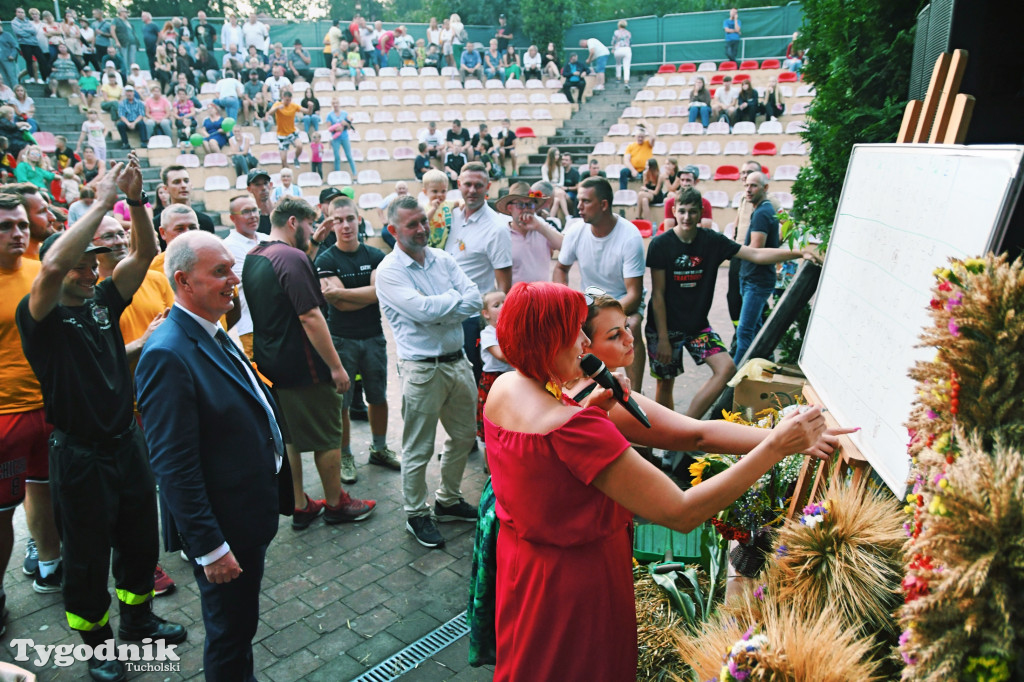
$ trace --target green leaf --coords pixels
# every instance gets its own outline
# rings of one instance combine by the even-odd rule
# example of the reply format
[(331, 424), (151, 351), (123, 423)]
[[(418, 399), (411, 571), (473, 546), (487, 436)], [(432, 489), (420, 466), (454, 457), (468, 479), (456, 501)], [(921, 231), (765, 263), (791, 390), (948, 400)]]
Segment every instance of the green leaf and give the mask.
[(659, 574), (652, 572), (655, 564), (651, 564), (650, 568), (652, 578), (667, 594), (670, 606), (682, 615), (689, 625), (694, 626), (698, 623), (695, 616), (696, 610), (693, 601), (690, 596), (680, 591), (676, 585), (677, 573), (673, 571), (665, 574)]
[(697, 607), (700, 607), (700, 613), (699, 615), (701, 620), (707, 620), (707, 615), (705, 611), (703, 602), (701, 600), (702, 591), (699, 582), (698, 576), (696, 571), (693, 567), (689, 567), (681, 572), (683, 577), (685, 577), (693, 588), (694, 592), (693, 595)]

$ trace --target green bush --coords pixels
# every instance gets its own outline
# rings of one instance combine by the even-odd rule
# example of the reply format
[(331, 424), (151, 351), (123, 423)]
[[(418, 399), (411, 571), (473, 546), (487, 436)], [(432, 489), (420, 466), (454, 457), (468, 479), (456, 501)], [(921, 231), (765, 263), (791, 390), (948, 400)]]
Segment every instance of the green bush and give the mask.
[(802, 136), (810, 145), (810, 165), (802, 169), (793, 188), (795, 199), (794, 216), (804, 232), (818, 236), (827, 243), (835, 216), (853, 144), (891, 142), (896, 138), (907, 99), (916, 16), (924, 4), (918, 0), (803, 0), (804, 22), (799, 43), (807, 52), (807, 62), (803, 69), (804, 80), (815, 85), (817, 94), (808, 113), (808, 131)]

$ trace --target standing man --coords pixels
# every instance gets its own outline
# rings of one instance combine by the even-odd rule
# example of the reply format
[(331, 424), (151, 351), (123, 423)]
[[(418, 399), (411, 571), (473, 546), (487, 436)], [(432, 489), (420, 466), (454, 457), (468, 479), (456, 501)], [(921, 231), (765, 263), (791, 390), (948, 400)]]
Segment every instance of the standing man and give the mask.
[(578, 195), (578, 186), (581, 178), (578, 170), (573, 163), (571, 155), (566, 152), (562, 152), (560, 159), (563, 169), (564, 176), (563, 181), (563, 188), (566, 193), (569, 207), (571, 212), (575, 213), (577, 209)]
[(212, 54), (215, 48), (217, 33), (216, 27), (208, 22), (205, 11), (199, 10), (196, 16), (196, 22), (193, 28), (193, 34), (198, 45), (206, 47), (207, 51)]
[(514, 39), (514, 35), (507, 23), (506, 15), (503, 13), (498, 17), (499, 25), (496, 31), (495, 38), (498, 44), (497, 46), (500, 54), (504, 55), (510, 42)]
[[(738, 327), (742, 305), (742, 296), (740, 292), (739, 277), (742, 264), (741, 259), (731, 259), (729, 269), (727, 300), (728, 309), (735, 328)], [(725, 234), (730, 238), (739, 243), (745, 243), (754, 208), (744, 193), (736, 212), (735, 234)], [(740, 179), (744, 184), (750, 174), (763, 171), (760, 162), (753, 160), (749, 160), (740, 167)], [(776, 215), (781, 208), (777, 198), (769, 197), (767, 201), (771, 202), (773, 211)], [(737, 339), (734, 333), (731, 351), (735, 350)]]
[[(49, 75), (49, 55), (44, 53), (40, 48), (39, 42), (34, 23), (28, 19), (24, 8), (18, 7), (15, 12), (15, 17), (11, 22), (11, 29), (16, 39), (26, 64), (27, 77), (26, 84), (39, 83), (45, 83)], [(17, 83), (16, 79), (7, 84), (13, 88)], [(34, 69), (33, 62), (37, 65)]]
[[(307, 253), (316, 210), (302, 199), (286, 196), (279, 201), (272, 213), (270, 239), (251, 250), (244, 261), (242, 280), (254, 326), (254, 357), (261, 372), (273, 382), (280, 411), (280, 419), (290, 465), (295, 504), (292, 526), (294, 530), (304, 530), (322, 513), (327, 524), (361, 521), (372, 513), (377, 502), (352, 498), (340, 487), (341, 395), (349, 389), (349, 377), (331, 341), (330, 333), (321, 309), (326, 303)], [(304, 492), (301, 453), (312, 451), (326, 498), (314, 500)]]
[(595, 92), (604, 90), (605, 74), (606, 67), (610, 52), (609, 48), (596, 38), (585, 39), (580, 41), (580, 47), (588, 49), (588, 55), (586, 63), (596, 76), (597, 85), (593, 88)]
[(149, 135), (144, 120), (146, 112), (145, 105), (142, 100), (137, 97), (133, 86), (129, 84), (124, 87), (124, 97), (118, 105), (118, 117), (116, 126), (120, 136), (122, 149), (131, 149), (127, 134), (129, 130), (138, 131), (141, 144), (144, 148), (148, 144)]
[[(51, 482), (55, 514), (61, 537), (64, 573), (63, 594), (68, 623), (93, 648), (114, 637), (108, 621), (108, 572), (113, 548), (113, 571), (120, 608), (119, 638), (128, 642), (162, 638), (169, 644), (184, 642), (187, 631), (152, 614), (151, 600), (158, 550), (156, 492), (143, 437), (134, 420), (131, 376), (118, 322), (121, 314), (144, 279), (151, 260), (157, 253), (156, 239), (145, 206), (141, 169), (133, 155), (126, 170), (121, 163), (114, 166), (97, 186), (97, 198), (85, 216), (65, 232), (49, 236), (41, 248), (42, 267), (29, 295), (19, 303), (16, 315), (24, 352), (42, 387), (47, 419), (55, 428), (50, 439)], [(119, 187), (125, 193), (133, 225), (129, 255), (116, 267), (112, 276), (97, 285), (96, 253), (108, 249), (91, 243), (101, 220), (117, 200)], [(118, 660), (100, 660), (94, 656), (88, 662), (90, 673), (97, 680), (123, 680), (125, 666)]]
[(274, 400), (217, 322), (232, 306), (231, 291), (239, 281), (232, 269), (234, 260), (217, 237), (194, 231), (169, 246), (165, 269), (175, 291), (175, 302), (166, 323), (152, 336), (138, 365), (139, 397), (153, 468), (188, 555), (194, 562), (193, 570), (199, 587), (206, 635), (204, 667), (207, 680), (254, 680), (251, 642), (258, 625), (259, 593), (267, 547), (277, 532), (279, 514), (289, 512), (294, 505)]
[(469, 363), (465, 360), (463, 321), (479, 314), (482, 306), (481, 292), (447, 252), (427, 247), (428, 218), (413, 196), (397, 198), (388, 208), (388, 228), (396, 241), (396, 247), (377, 268), (377, 295), (395, 337), (402, 381), (403, 449), (402, 479), (406, 527), (421, 545), (430, 548), (444, 547), (445, 541), (432, 518), (427, 501), (426, 470), (433, 454), (438, 420), (449, 436), (441, 459), (440, 487), (435, 493), (434, 514), (438, 521), (476, 521), (477, 509), (462, 498), (461, 483), (468, 454), (475, 440), (477, 393)]
[[(170, 198), (170, 204), (179, 204), (185, 206), (190, 206), (192, 202), (191, 189), (191, 181), (188, 169), (181, 165), (170, 165), (163, 168), (161, 172), (161, 180), (166, 187)], [(196, 212), (199, 228), (212, 234), (216, 231), (213, 222), (205, 213)], [(152, 222), (158, 231), (162, 224), (162, 211)]]
[(244, 39), (245, 53), (250, 46), (255, 46), (258, 51), (265, 55), (268, 54), (270, 45), (269, 36), (269, 27), (265, 24), (258, 21), (257, 16), (255, 12), (251, 12), (247, 21), (241, 28)]
[[(321, 288), (330, 306), (327, 319), (334, 347), (348, 371), (361, 376), (363, 389), (368, 407), (372, 441), (368, 462), (396, 471), (401, 471), (401, 463), (387, 445), (388, 406), (387, 401), (387, 352), (376, 291), (376, 271), (384, 256), (384, 252), (359, 242), (359, 218), (355, 202), (344, 194), (332, 200), (329, 210), (331, 215), (324, 223), (336, 236), (336, 245), (321, 252), (316, 261)], [(341, 477), (342, 483), (353, 484), (357, 478), (351, 444), (350, 410), (355, 393), (354, 386), (345, 393), (342, 411)]]
[(2, 187), (2, 192), (18, 195), (26, 212), (29, 225), (29, 238), (23, 257), (34, 260), (39, 261), (39, 249), (44, 240), (56, 231), (58, 226), (56, 217), (50, 209), (49, 204), (41, 190), (30, 182), (9, 184)]
[(126, 65), (135, 64), (139, 43), (138, 39), (131, 24), (128, 19), (128, 10), (122, 7), (117, 10), (117, 17), (113, 23), (113, 38), (119, 49), (119, 54), (122, 62)]
[(227, 22), (222, 26), (221, 33), (221, 46), (226, 52), (234, 44), (238, 50), (244, 44), (245, 39), (242, 28), (239, 24), (237, 15), (232, 14), (228, 18)]
[[(93, 20), (90, 25), (95, 32), (95, 36), (94, 41), (96, 53), (106, 60), (108, 52), (108, 47), (114, 46), (113, 25), (112, 21), (104, 16), (103, 10), (96, 7), (93, 11)], [(123, 66), (120, 70), (124, 70)], [(151, 69), (153, 65), (151, 62)]]
[(149, 68), (153, 70), (155, 63), (155, 49), (159, 39), (160, 28), (153, 20), (151, 13), (147, 11), (142, 11), (140, 15), (143, 25), (142, 29), (144, 46), (147, 55)]
[(274, 186), (270, 174), (260, 167), (249, 171), (247, 175), (247, 190), (255, 201), (260, 212), (258, 232), (262, 234), (269, 235), (271, 231), (271, 225), (270, 216), (273, 209), (272, 195)]
[(281, 99), (273, 104), (268, 112), (268, 116), (273, 116), (275, 121), (282, 168), (288, 168), (287, 156), (289, 148), (294, 148), (294, 163), (299, 166), (298, 159), (302, 152), (303, 145), (295, 125), (296, 116), (302, 109), (301, 105), (293, 100), (293, 94), (290, 88), (284, 88), (281, 93)]
[[(490, 181), (485, 166), (477, 161), (465, 165), (458, 177), (458, 184), (465, 206), (454, 211), (451, 231), (444, 248), (455, 260), (464, 273), (472, 280), (481, 295), (495, 289), (508, 293), (512, 283), (512, 263), (511, 240), (507, 220), (491, 208), (486, 202)], [(481, 318), (478, 312), (463, 322), (465, 352), (473, 367), (474, 377), (478, 383), (482, 367), (479, 345)]]
[[(245, 258), (248, 252), (260, 243), (269, 239), (267, 235), (258, 232), (261, 215), (255, 200), (249, 195), (237, 195), (229, 201), (230, 219), (234, 228), (223, 240), (224, 245), (234, 259), (233, 271), (240, 281)], [(253, 359), (253, 324), (243, 288), (240, 283), (238, 289), (240, 314), (238, 321), (234, 327), (247, 358)]]
[(511, 160), (511, 172), (509, 177), (515, 176), (517, 171), (517, 159), (515, 147), (516, 133), (512, 130), (510, 119), (502, 119), (502, 127), (496, 132), (496, 139), (498, 142), (498, 148), (499, 162), (504, 173), (506, 159)]
[(553, 281), (567, 285), (569, 272), (574, 262), (579, 262), (582, 288), (596, 287), (619, 301), (627, 317), (627, 324), (633, 337), (636, 350), (633, 365), (626, 370), (633, 390), (641, 391), (645, 364), (645, 351), (641, 331), (643, 295), (643, 279), (645, 268), (643, 239), (635, 226), (624, 218), (612, 212), (613, 191), (607, 179), (590, 177), (582, 181), (579, 187), (579, 213), (584, 222), (566, 230), (556, 266), (553, 272)]
[[(740, 271), (740, 291), (742, 298), (742, 305), (736, 333), (737, 343), (733, 358), (737, 365), (741, 363), (762, 324), (763, 310), (775, 287), (776, 269), (774, 264), (759, 265), (752, 262), (743, 262)], [(779, 219), (767, 195), (768, 180), (760, 171), (748, 174), (744, 184), (747, 198), (753, 210), (744, 245), (754, 249), (767, 248), (774, 249), (780, 247)]]
[(723, 28), (725, 36), (725, 51), (726, 59), (730, 61), (736, 61), (741, 37), (741, 23), (738, 17), (738, 12), (736, 8), (732, 8), (729, 14), (729, 18), (723, 22)]

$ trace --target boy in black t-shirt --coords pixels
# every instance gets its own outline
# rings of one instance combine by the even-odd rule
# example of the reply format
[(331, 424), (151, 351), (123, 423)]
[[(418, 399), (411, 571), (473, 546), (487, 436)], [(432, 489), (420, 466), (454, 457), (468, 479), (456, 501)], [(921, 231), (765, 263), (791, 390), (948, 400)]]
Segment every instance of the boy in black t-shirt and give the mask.
[(517, 161), (515, 147), (516, 134), (511, 128), (511, 123), (509, 118), (502, 121), (502, 128), (497, 131), (496, 138), (499, 144), (498, 149), (499, 161), (504, 172), (506, 159), (510, 159), (512, 164), (512, 168), (510, 176), (515, 176), (517, 171)]
[(461, 143), (457, 140), (451, 142), (451, 150), (445, 155), (444, 164), (444, 171), (449, 177), (451, 186), (455, 188), (463, 166), (467, 163), (467, 157), (463, 152)]
[(414, 159), (414, 175), (417, 180), (422, 180), (424, 174), (431, 169), (430, 158), (427, 152), (427, 144), (424, 142), (420, 142), (418, 146), (419, 155)]
[(687, 411), (686, 415), (700, 419), (737, 370), (720, 337), (709, 325), (708, 316), (713, 300), (719, 265), (732, 257), (763, 265), (773, 264), (801, 257), (811, 257), (813, 246), (801, 251), (778, 248), (754, 248), (743, 246), (712, 230), (699, 227), (702, 216), (702, 198), (699, 191), (691, 187), (682, 189), (676, 196), (675, 207), (676, 226), (651, 241), (646, 261), (652, 276), (652, 293), (645, 330), (652, 375), (657, 381), (656, 401), (674, 410), (673, 396), (674, 378), (683, 372), (682, 352), (684, 347), (698, 365), (707, 363), (713, 371), (712, 377), (698, 390)]

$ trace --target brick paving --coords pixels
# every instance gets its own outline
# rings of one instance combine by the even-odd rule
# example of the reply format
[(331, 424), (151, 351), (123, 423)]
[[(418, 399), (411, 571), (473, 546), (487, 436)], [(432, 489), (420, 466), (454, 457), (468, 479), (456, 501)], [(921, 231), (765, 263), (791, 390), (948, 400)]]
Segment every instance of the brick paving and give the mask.
[[(370, 435), (366, 422), (354, 422), (353, 442), (359, 481), (346, 489), (356, 496), (378, 500), (377, 511), (363, 523), (330, 526), (318, 521), (305, 531), (294, 532), (285, 518), (268, 552), (262, 595), (260, 624), (254, 643), (255, 664), (259, 680), (326, 682), (351, 680), (466, 609), (474, 526), (464, 523), (438, 524), (448, 543), (442, 550), (422, 548), (405, 529), (399, 473), (366, 464)], [(37, 644), (80, 644), (80, 638), (67, 627), (60, 595), (36, 595), (21, 568), (27, 536), (23, 508), (15, 513), (15, 549), (3, 581), (10, 614), (0, 660), (14, 662), (13, 639), (30, 638)], [(178, 584), (174, 593), (155, 599), (156, 614), (189, 627), (188, 642), (178, 646), (180, 672), (129, 672), (129, 679), (161, 681), (202, 680), (202, 645), (204, 637), (198, 592), (189, 566), (175, 554), (162, 553), (160, 563)], [(474, 669), (467, 664), (468, 641), (465, 637), (404, 675), (401, 680), (491, 680), (490, 668)], [(394, 346), (387, 331), (392, 359), (389, 380), (389, 445), (399, 453), (401, 444), (400, 387), (393, 360)], [(88, 679), (84, 663), (59, 668), (51, 662), (45, 668), (19, 662), (44, 682)], [(726, 269), (720, 271), (711, 322), (728, 344), (733, 330), (725, 308)], [(486, 481), (481, 453), (469, 457), (463, 484), (466, 500), (475, 504)], [(686, 373), (676, 381), (676, 404), (684, 409), (690, 397), (711, 372), (705, 367), (694, 369), (688, 360)], [(304, 457), (305, 488), (314, 496), (323, 495), (310, 454)], [(427, 470), (429, 491), (437, 488), (439, 474), (436, 456)], [(117, 632), (117, 604), (112, 602), (111, 622)], [(436, 452), (442, 451), (444, 432), (439, 426)], [(647, 378), (644, 393), (653, 397), (654, 382)]]

